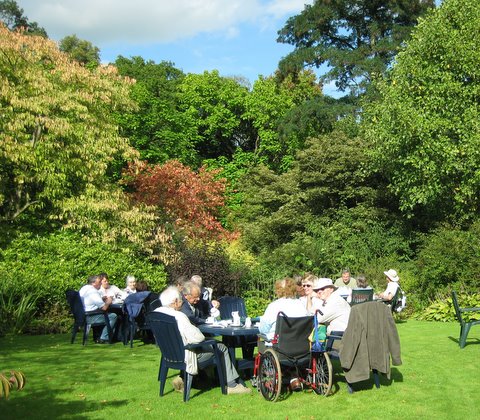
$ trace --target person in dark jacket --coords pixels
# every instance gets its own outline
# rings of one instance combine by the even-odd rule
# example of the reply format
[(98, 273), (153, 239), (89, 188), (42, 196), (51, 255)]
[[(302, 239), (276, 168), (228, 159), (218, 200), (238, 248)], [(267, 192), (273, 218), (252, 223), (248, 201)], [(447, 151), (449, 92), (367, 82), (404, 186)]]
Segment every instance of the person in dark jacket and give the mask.
[(206, 319), (200, 311), (196, 305), (197, 305), (200, 300), (200, 295), (201, 291), (197, 284), (190, 281), (184, 284), (182, 294), (182, 305), (180, 311), (184, 313), (189, 319), (192, 324), (197, 325), (204, 324)]

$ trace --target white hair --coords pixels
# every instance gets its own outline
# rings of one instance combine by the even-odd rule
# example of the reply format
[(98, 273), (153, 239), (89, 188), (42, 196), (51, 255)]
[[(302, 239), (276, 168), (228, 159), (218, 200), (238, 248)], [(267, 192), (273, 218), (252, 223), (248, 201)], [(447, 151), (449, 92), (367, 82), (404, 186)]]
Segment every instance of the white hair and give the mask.
[(170, 307), (177, 299), (181, 300), (181, 296), (179, 290), (174, 286), (168, 286), (160, 295), (160, 300), (163, 307)]
[(126, 286), (128, 287), (130, 281), (136, 281), (136, 278), (132, 275), (127, 275), (126, 278)]
[(193, 275), (190, 280), (190, 281), (195, 283), (196, 284), (200, 287), (202, 287), (202, 283), (203, 281), (201, 276), (199, 275)]

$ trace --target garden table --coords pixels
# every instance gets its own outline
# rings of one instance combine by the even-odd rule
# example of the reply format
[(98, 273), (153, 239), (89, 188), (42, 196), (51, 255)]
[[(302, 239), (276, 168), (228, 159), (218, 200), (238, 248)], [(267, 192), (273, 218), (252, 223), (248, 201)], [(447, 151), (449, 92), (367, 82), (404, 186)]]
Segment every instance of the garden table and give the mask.
[(248, 336), (253, 336), (258, 335), (259, 332), (258, 327), (254, 326), (247, 328), (243, 326), (233, 326), (229, 325), (224, 327), (218, 324), (202, 324), (197, 326), (205, 335), (210, 336), (221, 336), (223, 343), (227, 346), (231, 360), (238, 366), (238, 362), (235, 355), (235, 350), (239, 342), (236, 338), (239, 337), (244, 339)]

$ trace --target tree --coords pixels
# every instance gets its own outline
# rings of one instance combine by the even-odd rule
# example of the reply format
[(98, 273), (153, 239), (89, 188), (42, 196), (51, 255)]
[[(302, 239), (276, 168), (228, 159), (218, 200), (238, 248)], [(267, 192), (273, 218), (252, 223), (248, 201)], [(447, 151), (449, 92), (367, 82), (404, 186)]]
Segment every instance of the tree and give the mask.
[(295, 49), (280, 61), (279, 68), (282, 74), (296, 74), (306, 66), (314, 66), (318, 68), (325, 64), (329, 66), (329, 71), (321, 78), (325, 82), (334, 81), (340, 90), (363, 91), (373, 75), (382, 74), (391, 63), (403, 43), (418, 20), (426, 11), (434, 6), (434, 0), (317, 0), (311, 5), (306, 5), (304, 10), (298, 15), (290, 18), (280, 31), (277, 41), (294, 45)]
[(0, 3), (0, 19), (5, 25), (8, 29), (12, 30), (16, 30), (23, 29), (27, 34), (32, 35), (38, 35), (47, 38), (47, 34), (44, 28), (40, 27), (37, 22), (29, 22), (28, 18), (23, 15), (24, 10), (19, 7), (16, 1), (12, 0), (2, 0)]
[(218, 70), (210, 72), (206, 71), (202, 74), (188, 74), (182, 81), (179, 87), (180, 93), (180, 108), (186, 120), (194, 122), (196, 129), (196, 136), (192, 140), (199, 155), (203, 158), (215, 158), (219, 156), (232, 156), (237, 147), (249, 148), (251, 143), (251, 127), (243, 116), (245, 108), (245, 99), (248, 93), (247, 88), (232, 78), (220, 77)]
[(135, 79), (136, 83), (131, 86), (131, 97), (138, 105), (138, 109), (132, 112), (118, 114), (118, 120), (124, 135), (128, 137), (131, 143), (140, 153), (141, 158), (153, 164), (161, 164), (170, 159), (177, 159), (185, 164), (197, 166), (201, 161), (196, 150), (197, 131), (195, 121), (180, 110), (180, 102), (179, 85), (185, 76), (182, 71), (174, 67), (172, 63), (164, 61), (158, 64), (152, 61), (145, 61), (142, 57), (136, 56), (130, 59), (120, 56), (116, 59), (115, 64), (120, 74)]
[(293, 160), (296, 152), (303, 147), (304, 137), (298, 137), (294, 135), (279, 136), (279, 125), (286, 119), (289, 112), (311, 100), (316, 100), (322, 97), (320, 86), (316, 82), (316, 77), (311, 71), (300, 73), (295, 81), (288, 77), (279, 83), (275, 77), (259, 78), (254, 84), (252, 91), (246, 98), (246, 109), (243, 117), (248, 119), (257, 132), (254, 151), (258, 156), (259, 161), (275, 170), (285, 171)]
[(480, 52), (477, 46), (480, 41), (480, 4), (475, 0), (448, 0), (417, 27), (404, 51), (398, 55), (397, 62), (388, 77), (379, 81), (378, 88), (381, 94), (381, 101), (365, 106), (365, 135), (373, 147), (377, 172), (386, 177), (390, 192), (398, 198), (401, 211), (427, 228), (441, 221), (449, 220), (457, 224), (468, 223), (478, 216), (480, 208), (480, 137), (479, 116), (480, 70), (478, 66)]
[(88, 41), (79, 39), (76, 35), (71, 35), (67, 36), (60, 40), (59, 47), (60, 51), (66, 52), (73, 59), (91, 69), (97, 67), (100, 63), (100, 49)]
[(183, 233), (187, 238), (195, 240), (216, 239), (228, 237), (228, 233), (217, 219), (224, 204), (225, 179), (215, 180), (215, 176), (218, 171), (208, 171), (202, 166), (197, 173), (177, 161), (171, 160), (162, 165), (150, 165), (140, 161), (129, 165), (124, 174), (125, 178), (125, 183), (133, 189), (132, 196), (136, 202), (157, 207), (157, 213), (163, 217), (163, 222), (173, 224), (177, 230)]
[(110, 163), (115, 156), (129, 157), (135, 155), (126, 139), (119, 136), (112, 113), (130, 109), (134, 106), (128, 97), (129, 82), (119, 77), (114, 67), (100, 67), (92, 72), (72, 61), (60, 51), (54, 42), (40, 37), (27, 36), (19, 32), (12, 32), (0, 24), (0, 127), (0, 221), (15, 221), (19, 216), (27, 213), (40, 220), (61, 215), (64, 201), (71, 197), (78, 197), (89, 188), (102, 189), (106, 181), (105, 174)]

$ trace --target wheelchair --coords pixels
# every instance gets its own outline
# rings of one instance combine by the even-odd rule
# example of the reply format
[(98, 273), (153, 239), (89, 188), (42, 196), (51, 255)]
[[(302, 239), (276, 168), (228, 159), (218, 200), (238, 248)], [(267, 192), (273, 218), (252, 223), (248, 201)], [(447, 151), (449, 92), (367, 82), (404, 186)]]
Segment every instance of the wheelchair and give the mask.
[(288, 317), (281, 311), (277, 317), (275, 334), (273, 341), (262, 341), (261, 335), (259, 341), (259, 352), (255, 359), (254, 372), (254, 381), (259, 391), (266, 400), (274, 402), (278, 400), (284, 391), (288, 389), (290, 377), (294, 377), (299, 379), (303, 389), (310, 389), (318, 395), (329, 395), (332, 385), (332, 364), (329, 356), (325, 349), (325, 343), (321, 343), (320, 351), (312, 351), (309, 338), (314, 327), (314, 316), (296, 317)]

